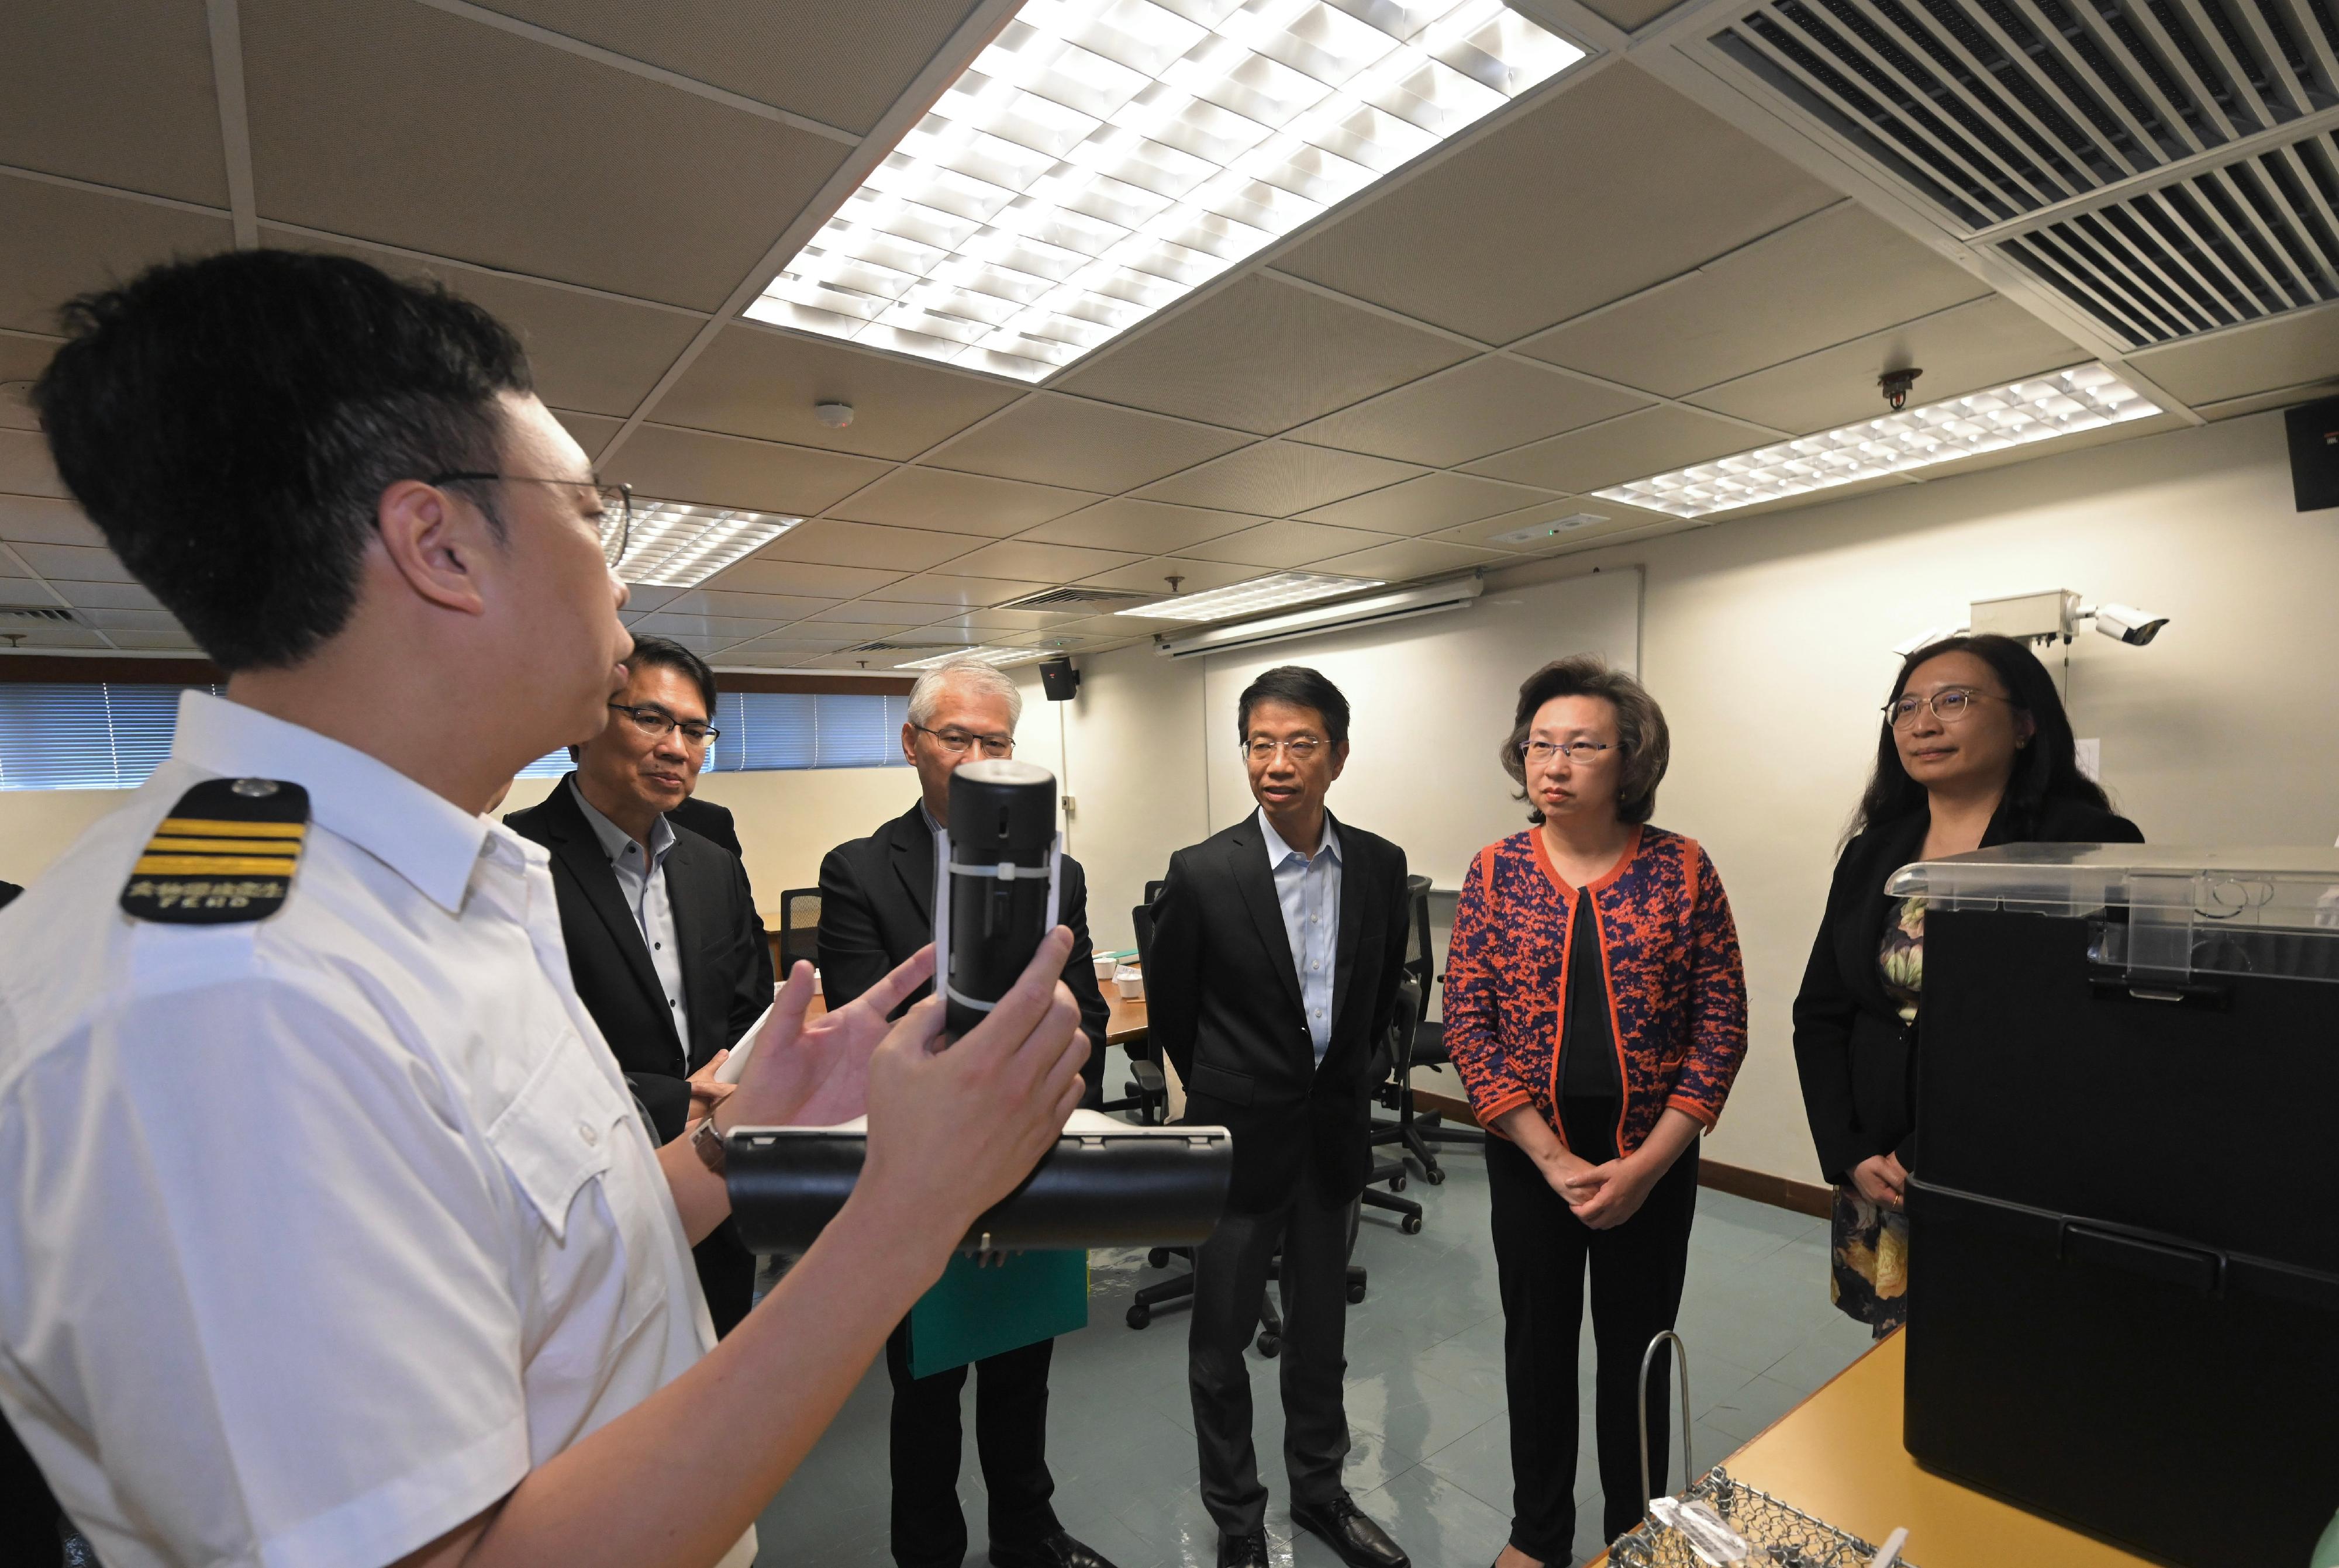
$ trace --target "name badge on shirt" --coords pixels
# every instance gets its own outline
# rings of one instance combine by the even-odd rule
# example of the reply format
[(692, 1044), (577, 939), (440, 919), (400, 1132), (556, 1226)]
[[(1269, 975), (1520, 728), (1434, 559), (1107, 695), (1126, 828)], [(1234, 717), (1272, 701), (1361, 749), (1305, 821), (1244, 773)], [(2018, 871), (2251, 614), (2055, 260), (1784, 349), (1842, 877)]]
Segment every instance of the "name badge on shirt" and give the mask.
[(200, 924), (250, 922), (266, 919), (281, 908), (289, 893), (307, 833), (310, 814), (308, 792), (297, 784), (256, 778), (208, 780), (187, 792), (158, 826), (137, 859), (120, 899), (121, 907), (134, 919), (155, 922)]

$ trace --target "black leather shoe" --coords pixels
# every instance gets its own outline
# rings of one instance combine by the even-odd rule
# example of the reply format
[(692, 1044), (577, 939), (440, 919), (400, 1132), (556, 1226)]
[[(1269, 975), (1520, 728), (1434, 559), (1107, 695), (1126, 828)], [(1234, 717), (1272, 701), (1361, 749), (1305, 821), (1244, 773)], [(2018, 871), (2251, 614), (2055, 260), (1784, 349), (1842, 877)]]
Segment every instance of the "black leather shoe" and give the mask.
[(1352, 1499), (1344, 1494), (1320, 1509), (1294, 1504), (1290, 1511), (1293, 1524), (1319, 1536), (1352, 1568), (1409, 1568), (1409, 1558), (1384, 1531), (1358, 1509)]
[(1115, 1568), (1106, 1558), (1061, 1529), (1034, 1544), (1019, 1547), (1009, 1547), (992, 1543), (988, 1559), (994, 1568)]
[(1219, 1568), (1268, 1568), (1267, 1540), (1262, 1530), (1240, 1536), (1220, 1535), (1218, 1559)]

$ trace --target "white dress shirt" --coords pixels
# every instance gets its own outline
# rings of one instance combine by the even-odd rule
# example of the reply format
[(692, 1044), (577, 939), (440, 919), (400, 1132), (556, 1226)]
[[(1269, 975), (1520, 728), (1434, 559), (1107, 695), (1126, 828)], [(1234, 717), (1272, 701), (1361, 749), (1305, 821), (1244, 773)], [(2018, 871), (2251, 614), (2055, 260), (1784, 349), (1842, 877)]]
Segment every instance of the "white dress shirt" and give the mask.
[(608, 860), (627, 907), (634, 916), (669, 1010), (681, 1050), (680, 1076), (689, 1075), (690, 1039), (687, 1003), (664, 862), (676, 843), (676, 832), (662, 814), (655, 817), (646, 866), (641, 844), (586, 799), (572, 774), (567, 784)]
[[(108, 1568), (380, 1568), (481, 1512), (540, 1464), (682, 1374), (714, 1343), (685, 1234), (625, 1083), (570, 981), (546, 852), (351, 748), (227, 701), (191, 691), (183, 698), (173, 757), (0, 916), (0, 1405)], [(216, 775), (287, 779), (308, 788), (312, 822), (286, 904), (263, 922), (197, 927), (133, 921), (116, 902), (140, 849), (185, 790)], [(752, 1534), (725, 1561), (752, 1560)]]
[(1322, 843), (1312, 858), (1289, 846), (1276, 831), (1262, 806), (1258, 816), (1298, 981), (1316, 1061), (1320, 1066), (1329, 1047), (1333, 1008), (1342, 867), (1338, 839), (1328, 814), (1325, 816)]

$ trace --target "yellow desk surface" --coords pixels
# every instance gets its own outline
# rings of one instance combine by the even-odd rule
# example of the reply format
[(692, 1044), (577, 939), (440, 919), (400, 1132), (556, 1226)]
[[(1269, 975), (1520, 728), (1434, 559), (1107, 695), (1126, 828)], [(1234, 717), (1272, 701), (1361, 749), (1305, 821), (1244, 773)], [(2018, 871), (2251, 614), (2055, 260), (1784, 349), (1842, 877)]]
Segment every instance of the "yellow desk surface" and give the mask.
[(1910, 1531), (1904, 1555), (1920, 1568), (2151, 1568), (2146, 1561), (1921, 1470), (1902, 1446), (1905, 1331), (1882, 1342), (1723, 1462), (1731, 1476), (1866, 1540), (1880, 1541), (1898, 1526)]

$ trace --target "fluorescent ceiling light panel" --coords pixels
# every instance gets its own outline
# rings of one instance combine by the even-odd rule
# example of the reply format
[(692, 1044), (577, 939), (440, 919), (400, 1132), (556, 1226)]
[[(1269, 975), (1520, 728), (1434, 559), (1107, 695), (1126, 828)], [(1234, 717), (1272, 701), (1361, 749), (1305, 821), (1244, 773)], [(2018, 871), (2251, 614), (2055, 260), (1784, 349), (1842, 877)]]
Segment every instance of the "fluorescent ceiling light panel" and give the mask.
[(1263, 611), (1383, 586), (1382, 579), (1362, 579), (1302, 572), (1285, 572), (1269, 575), (1222, 588), (1155, 601), (1116, 614), (1158, 619), (1206, 621)]
[(1583, 51), (1492, 0), (1028, 0), (1018, 15), (745, 312), (749, 317), (1033, 381), (1049, 375), (1461, 132), (1583, 57)]
[(1054, 650), (1050, 648), (1034, 648), (972, 646), (953, 648), (943, 654), (895, 666), (899, 669), (928, 670), (954, 661), (970, 659), (998, 666), (1052, 656)]
[(798, 525), (803, 518), (636, 498), (629, 541), (617, 572), (629, 584), (691, 588), (747, 557)]
[(2101, 363), (2092, 363), (1592, 492), (1601, 498), (1692, 518), (2153, 416), (2162, 410)]

